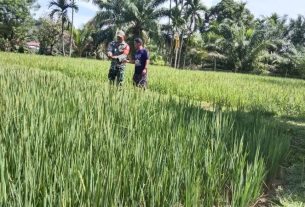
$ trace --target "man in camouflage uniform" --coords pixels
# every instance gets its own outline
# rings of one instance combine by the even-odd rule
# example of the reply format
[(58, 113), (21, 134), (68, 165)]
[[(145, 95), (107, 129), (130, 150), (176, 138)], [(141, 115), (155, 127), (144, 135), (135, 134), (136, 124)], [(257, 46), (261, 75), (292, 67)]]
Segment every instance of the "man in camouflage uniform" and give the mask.
[(130, 49), (129, 45), (125, 42), (125, 33), (122, 31), (118, 31), (116, 37), (117, 35), (117, 41), (114, 41), (109, 44), (107, 52), (107, 56), (111, 59), (111, 64), (108, 76), (108, 80), (109, 79), (111, 84), (114, 84), (116, 78), (116, 83), (121, 86), (123, 82), (124, 78), (124, 74), (126, 65), (127, 56), (129, 53)]

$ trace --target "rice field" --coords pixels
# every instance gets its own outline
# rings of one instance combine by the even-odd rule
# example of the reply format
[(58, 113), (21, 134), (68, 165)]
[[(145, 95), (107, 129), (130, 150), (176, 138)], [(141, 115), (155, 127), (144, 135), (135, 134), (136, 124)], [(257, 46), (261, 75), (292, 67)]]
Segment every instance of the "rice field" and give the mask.
[[(120, 90), (107, 84), (107, 77), (108, 62), (78, 59), (58, 58), (0, 53), (0, 206), (168, 206), (172, 207), (189, 206), (245, 207), (253, 205), (263, 192), (264, 185), (275, 176), (280, 163), (287, 153), (290, 141), (284, 130), (276, 122), (268, 120), (262, 115), (266, 112), (281, 115), (297, 116), (304, 112), (304, 81), (220, 73), (181, 71), (159, 67), (150, 67), (149, 90), (144, 93), (129, 87), (132, 70), (131, 65), (127, 69), (125, 87)], [(216, 106), (206, 111), (201, 102), (208, 102), (214, 105), (226, 106), (224, 110)], [(292, 101), (283, 105), (286, 96)]]
[[(256, 110), (280, 116), (305, 116), (305, 80), (289, 79), (230, 73), (221, 73), (194, 71), (176, 70), (165, 67), (153, 66), (149, 68), (149, 86), (150, 90), (163, 94), (175, 95), (182, 98), (217, 104), (219, 106), (231, 108), (239, 108), (242, 110), (252, 111)], [(0, 53), (1, 65), (20, 65), (26, 68), (36, 68), (48, 71), (58, 71), (72, 77), (80, 77), (101, 82), (107, 82), (107, 78), (109, 62), (104, 61), (77, 59), (68, 59), (60, 57), (47, 57), (31, 55), (22, 55), (6, 53)], [(133, 70), (132, 65), (128, 65), (127, 70), (127, 85), (130, 85)]]

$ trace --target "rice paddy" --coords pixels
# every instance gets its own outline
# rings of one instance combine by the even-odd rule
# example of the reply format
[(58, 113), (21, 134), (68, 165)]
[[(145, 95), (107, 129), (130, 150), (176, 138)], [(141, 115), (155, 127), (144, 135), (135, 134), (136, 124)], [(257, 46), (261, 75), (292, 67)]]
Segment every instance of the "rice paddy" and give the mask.
[[(268, 120), (263, 114), (270, 113), (280, 116), (297, 116), (305, 112), (305, 81), (220, 73), (185, 71), (153, 66), (149, 67), (149, 90), (145, 92), (137, 90), (129, 86), (133, 67), (128, 65), (125, 86), (121, 89), (109, 87), (107, 82), (108, 62), (90, 60), (35, 56), (0, 53), (0, 206), (7, 206), (212, 206), (226, 206), (243, 207), (253, 205), (264, 191), (264, 185), (275, 176), (281, 162), (288, 151), (290, 141), (285, 130), (279, 127), (277, 122)], [(202, 106), (202, 102), (207, 102), (214, 106), (207, 110)]]

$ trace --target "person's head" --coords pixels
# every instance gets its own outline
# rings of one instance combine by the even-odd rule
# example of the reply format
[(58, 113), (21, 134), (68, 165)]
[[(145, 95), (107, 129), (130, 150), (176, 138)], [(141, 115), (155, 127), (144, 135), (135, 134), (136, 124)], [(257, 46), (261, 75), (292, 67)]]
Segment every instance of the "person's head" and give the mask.
[(136, 49), (140, 49), (143, 45), (143, 42), (141, 38), (135, 38), (134, 43)]
[(118, 31), (116, 35), (117, 37), (117, 41), (121, 43), (122, 42), (125, 40), (125, 33), (122, 31)]

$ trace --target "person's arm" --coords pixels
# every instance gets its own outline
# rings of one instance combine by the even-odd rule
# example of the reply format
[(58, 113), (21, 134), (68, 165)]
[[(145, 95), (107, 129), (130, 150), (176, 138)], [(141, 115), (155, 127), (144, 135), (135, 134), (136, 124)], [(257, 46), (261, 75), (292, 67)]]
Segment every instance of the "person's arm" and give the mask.
[(128, 53), (129, 55), (130, 48), (128, 44), (126, 44), (126, 47), (124, 49), (122, 54), (117, 56), (113, 56), (112, 58), (114, 59), (118, 59), (120, 63), (121, 62), (125, 62), (127, 59)]
[(126, 63), (135, 64), (135, 60), (131, 59), (133, 60), (126, 60)]
[(147, 73), (147, 71), (149, 63), (149, 54), (147, 50), (146, 52), (146, 56), (145, 59), (146, 57), (145, 65), (144, 69), (142, 73), (145, 74)]
[(133, 57), (130, 57), (130, 58), (123, 61), (123, 63), (126, 63), (135, 64), (135, 59), (134, 61)]

